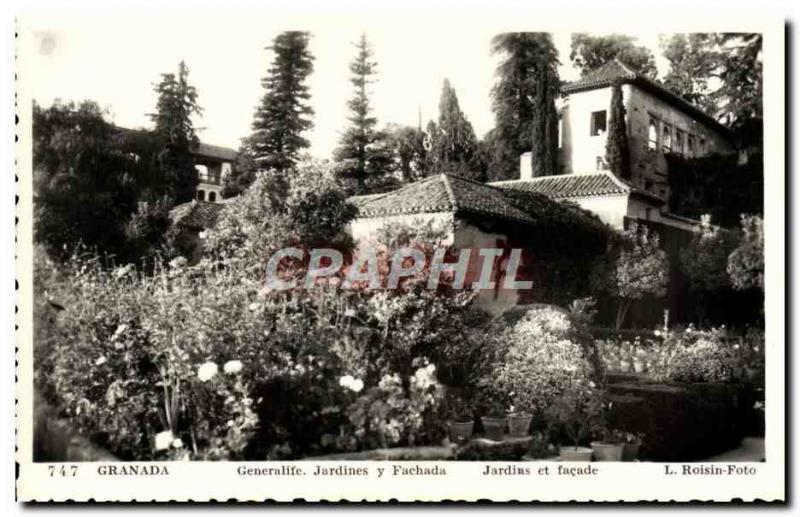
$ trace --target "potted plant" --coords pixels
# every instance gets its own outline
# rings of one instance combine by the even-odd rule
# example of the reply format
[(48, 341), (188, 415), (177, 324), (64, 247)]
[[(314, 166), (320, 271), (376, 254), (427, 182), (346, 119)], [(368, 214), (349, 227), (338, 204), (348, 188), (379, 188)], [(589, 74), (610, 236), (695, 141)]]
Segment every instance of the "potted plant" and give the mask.
[(622, 461), (634, 461), (638, 458), (638, 454), (644, 437), (644, 433), (638, 433), (624, 432), (624, 438), (622, 454)]
[(495, 441), (503, 441), (505, 434), (505, 430), (507, 422), (507, 418), (503, 415), (504, 411), (504, 406), (495, 400), (490, 405), (489, 416), (480, 417), (484, 431), (485, 438)]
[(558, 456), (558, 452), (553, 444), (549, 442), (545, 433), (536, 432), (533, 436), (531, 440), (526, 453), (522, 458), (525, 461), (534, 461), (553, 458)]
[(602, 437), (600, 440), (591, 442), (591, 446), (595, 461), (613, 461), (617, 462), (622, 461), (623, 455), (623, 446), (625, 439), (625, 432), (615, 429), (605, 429), (602, 433)]
[(592, 461), (592, 449), (580, 446), (588, 437), (590, 430), (595, 427), (602, 408), (602, 401), (601, 392), (595, 387), (593, 382), (586, 379), (575, 379), (555, 400), (545, 411), (551, 425), (558, 425), (569, 438), (570, 445), (562, 445), (559, 449), (559, 456), (562, 461)]
[(517, 404), (510, 406), (507, 416), (510, 437), (525, 437), (529, 435), (529, 431), (532, 418), (532, 414), (527, 411), (520, 411), (523, 406), (519, 405), (521, 401), (517, 400)]
[(474, 426), (474, 419), (465, 402), (461, 397), (453, 399), (450, 403), (449, 411), (451, 417), (449, 423), (450, 434), (453, 441), (458, 443), (468, 441), (473, 434)]

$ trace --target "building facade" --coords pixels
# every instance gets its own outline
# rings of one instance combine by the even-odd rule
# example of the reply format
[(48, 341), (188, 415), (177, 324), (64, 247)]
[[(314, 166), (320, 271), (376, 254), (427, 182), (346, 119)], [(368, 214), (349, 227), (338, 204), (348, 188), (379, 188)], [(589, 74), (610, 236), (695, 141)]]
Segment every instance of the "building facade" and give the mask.
[(201, 142), (193, 152), (198, 178), (198, 182), (195, 195), (197, 201), (221, 202), (225, 178), (231, 174), (237, 158), (237, 152), (229, 148), (207, 144)]

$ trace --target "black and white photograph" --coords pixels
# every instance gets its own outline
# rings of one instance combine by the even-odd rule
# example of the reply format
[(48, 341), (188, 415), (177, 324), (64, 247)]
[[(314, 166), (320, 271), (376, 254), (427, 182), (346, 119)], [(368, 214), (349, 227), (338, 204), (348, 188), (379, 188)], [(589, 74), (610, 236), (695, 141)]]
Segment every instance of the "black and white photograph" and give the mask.
[[(18, 318), (30, 342), (20, 348), (18, 385), (31, 404), (17, 416), (23, 463), (49, 477), (97, 476), (105, 486), (147, 476), (163, 486), (194, 483), (175, 469), (222, 469), (220, 485), (259, 480), (312, 486), (333, 478), (364, 479), (363, 500), (389, 500), (366, 483), (447, 483), (470, 483), (463, 500), (493, 499), (479, 489), (526, 477), (555, 483), (594, 477), (627, 477), (697, 485), (686, 496), (699, 497), (709, 476), (738, 487), (757, 477), (766, 493), (782, 495), (783, 453), (783, 389), (782, 279), (782, 253), (765, 254), (765, 230), (783, 238), (783, 152), (775, 159), (764, 143), (783, 141), (782, 120), (765, 108), (765, 70), (784, 69), (783, 55), (766, 52), (765, 40), (782, 49), (782, 32), (763, 29), (690, 31), (630, 26), (545, 30), (477, 23), (407, 25), (408, 19), (341, 23), (223, 9), (149, 18), (145, 12), (20, 17), (18, 108), (23, 113), (18, 214), (18, 264), (24, 261)], [(572, 494), (564, 500), (622, 500), (637, 491), (620, 492)], [(26, 499), (51, 498), (39, 487), (23, 489)], [(257, 499), (290, 497), (266, 486)], [(513, 497), (517, 500), (559, 500), (539, 493)], [(103, 499), (83, 485), (74, 498)]]

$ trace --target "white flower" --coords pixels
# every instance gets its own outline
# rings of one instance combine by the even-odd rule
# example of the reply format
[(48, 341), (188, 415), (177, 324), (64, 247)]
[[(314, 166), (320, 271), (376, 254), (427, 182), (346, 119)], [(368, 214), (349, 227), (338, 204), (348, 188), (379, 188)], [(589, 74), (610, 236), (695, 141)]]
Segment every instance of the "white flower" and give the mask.
[(655, 336), (660, 337), (662, 334), (660, 330), (655, 330), (654, 333)]
[(129, 264), (125, 266), (117, 269), (113, 273), (116, 279), (118, 279), (123, 277), (133, 271), (133, 265)]
[(210, 380), (216, 375), (218, 371), (218, 367), (216, 363), (212, 362), (205, 362), (198, 370), (198, 376), (200, 380), (204, 382)]
[(350, 308), (346, 309), (344, 313), (345, 317), (355, 317), (356, 315), (356, 311), (353, 309)]
[(171, 431), (167, 430), (157, 434), (155, 437), (155, 450), (165, 450), (169, 448), (173, 442), (174, 442), (175, 438)]
[(261, 305), (257, 302), (253, 302), (255, 303), (251, 303), (248, 307), (250, 311), (257, 311), (260, 307)]
[(111, 338), (112, 341), (115, 340), (121, 335), (129, 328), (127, 324), (120, 324), (115, 331)]
[(175, 258), (169, 262), (169, 266), (173, 268), (179, 268), (184, 266), (188, 263), (188, 259), (186, 257), (180, 256)]
[(100, 366), (106, 363), (107, 361), (107, 360), (104, 356), (100, 356), (95, 362), (95, 366)]
[(364, 385), (362, 379), (357, 379), (349, 375), (345, 375), (339, 379), (340, 386), (345, 387), (357, 393), (363, 389)]
[(184, 444), (180, 438), (176, 438), (176, 439), (172, 441), (171, 446), (174, 448), (182, 448)]
[(241, 372), (243, 368), (242, 362), (238, 360), (232, 360), (225, 363), (223, 367), (224, 372), (228, 374), (233, 374)]

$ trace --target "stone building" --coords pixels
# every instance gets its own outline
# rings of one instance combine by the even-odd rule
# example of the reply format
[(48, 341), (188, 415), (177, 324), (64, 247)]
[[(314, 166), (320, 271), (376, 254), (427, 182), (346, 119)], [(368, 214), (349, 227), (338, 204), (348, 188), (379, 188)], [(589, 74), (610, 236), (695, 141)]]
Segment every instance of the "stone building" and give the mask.
[(222, 198), (222, 192), (225, 178), (230, 175), (237, 157), (237, 152), (229, 148), (208, 144), (201, 142), (192, 153), (194, 158), (199, 180), (196, 191), (195, 197), (198, 201), (219, 202)]

